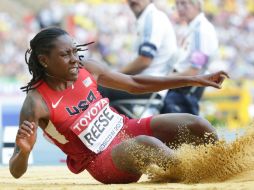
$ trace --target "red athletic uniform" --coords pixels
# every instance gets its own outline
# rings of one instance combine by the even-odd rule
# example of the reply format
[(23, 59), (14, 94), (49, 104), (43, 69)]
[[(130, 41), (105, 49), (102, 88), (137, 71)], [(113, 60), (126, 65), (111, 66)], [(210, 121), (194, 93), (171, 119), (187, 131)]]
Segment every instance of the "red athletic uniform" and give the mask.
[[(115, 166), (111, 157), (111, 151), (114, 146), (122, 142), (125, 138), (122, 132), (128, 136), (132, 137), (140, 135), (151, 135), (150, 122), (151, 118), (147, 118), (139, 120), (135, 119), (130, 119), (122, 115), (120, 116), (114, 111), (109, 110), (106, 104), (107, 100), (103, 98), (97, 90), (97, 84), (91, 74), (84, 69), (80, 69), (78, 78), (73, 85), (62, 91), (56, 91), (51, 89), (44, 81), (37, 89), (46, 103), (50, 113), (50, 123), (43, 132), (67, 155), (67, 164), (69, 169), (74, 173), (79, 173), (86, 169), (94, 178), (103, 183), (122, 183), (137, 182), (141, 175), (135, 175), (120, 171)], [(105, 119), (109, 119), (113, 118), (112, 114), (122, 118), (123, 124), (122, 128), (118, 128), (121, 132), (109, 131), (111, 132), (106, 139), (104, 144), (99, 144), (98, 153), (93, 146), (100, 141), (96, 139), (101, 137), (99, 132), (104, 132), (112, 126), (105, 127), (108, 121)], [(87, 124), (88, 128), (90, 127), (89, 132), (84, 131), (81, 135), (84, 140), (81, 140), (79, 136), (71, 129), (78, 120), (82, 124)], [(92, 118), (91, 113), (97, 114), (99, 111), (104, 114), (93, 117), (96, 118), (92, 121), (88, 120)], [(79, 132), (80, 128), (78, 126), (75, 130)], [(106, 141), (111, 138), (112, 137), (111, 141)], [(89, 124), (94, 121), (93, 125)], [(102, 102), (102, 106), (98, 103)], [(93, 105), (99, 105), (96, 107)]]

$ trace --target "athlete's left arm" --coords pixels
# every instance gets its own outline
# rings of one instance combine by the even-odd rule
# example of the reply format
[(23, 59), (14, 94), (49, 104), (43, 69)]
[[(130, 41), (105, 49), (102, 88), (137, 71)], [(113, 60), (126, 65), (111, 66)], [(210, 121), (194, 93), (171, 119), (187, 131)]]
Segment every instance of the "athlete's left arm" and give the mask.
[(160, 91), (166, 89), (170, 89), (189, 86), (211, 86), (217, 88), (221, 88), (221, 85), (225, 78), (229, 76), (223, 71), (219, 71), (219, 72), (207, 75), (185, 76), (175, 76), (159, 77), (139, 75), (128, 75), (117, 72), (111, 70), (107, 67), (99, 64), (93, 61), (88, 61), (82, 65), (94, 76), (99, 84), (106, 87), (110, 88), (117, 89), (137, 94), (142, 93), (146, 93)]

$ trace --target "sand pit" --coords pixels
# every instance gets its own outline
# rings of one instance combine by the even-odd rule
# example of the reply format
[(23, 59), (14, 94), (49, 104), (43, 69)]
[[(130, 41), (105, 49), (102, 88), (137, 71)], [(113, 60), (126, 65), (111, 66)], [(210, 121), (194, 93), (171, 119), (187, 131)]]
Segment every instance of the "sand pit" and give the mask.
[(204, 189), (215, 190), (220, 189), (224, 190), (241, 189), (253, 189), (254, 185), (254, 127), (250, 127), (245, 134), (231, 142), (227, 142), (222, 140), (213, 145), (201, 146), (196, 147), (188, 145), (185, 145), (176, 150), (176, 154), (180, 161), (174, 165), (170, 165), (167, 171), (165, 171), (156, 166), (152, 166), (146, 170), (148, 175), (143, 175), (138, 183), (123, 185), (105, 185), (101, 184), (95, 180), (86, 172), (76, 175), (71, 173), (66, 166), (30, 166), (26, 174), (21, 179), (14, 179), (10, 174), (7, 166), (0, 168), (0, 190), (78, 190), (82, 189), (97, 190), (105, 189), (122, 190), (134, 190), (138, 189), (147, 190), (176, 189), (184, 190), (193, 189)]
[(99, 183), (93, 179), (88, 173), (84, 172), (78, 175), (71, 174), (65, 166), (49, 166), (45, 167), (40, 167), (30, 167), (28, 171), (22, 178), (17, 180), (12, 178), (9, 172), (7, 167), (0, 168), (0, 189), (3, 190), (80, 190), (84, 189), (91, 190), (105, 190), (109, 189), (116, 190), (151, 190), (176, 189), (180, 190), (197, 189), (217, 190), (248, 189), (253, 189), (254, 185), (254, 170), (249, 171), (241, 173), (223, 182), (217, 183), (188, 184), (174, 183), (152, 183), (147, 180), (146, 176), (143, 176), (141, 180), (137, 183), (124, 185), (104, 185)]

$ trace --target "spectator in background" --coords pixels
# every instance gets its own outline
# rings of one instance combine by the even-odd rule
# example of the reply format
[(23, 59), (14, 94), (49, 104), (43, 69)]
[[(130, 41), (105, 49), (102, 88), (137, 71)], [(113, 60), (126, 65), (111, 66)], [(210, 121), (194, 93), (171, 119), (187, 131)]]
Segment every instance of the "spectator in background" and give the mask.
[[(136, 46), (137, 57), (131, 62), (122, 68), (120, 72), (127, 74), (133, 75), (140, 74), (144, 75), (163, 76), (167, 75), (171, 68), (173, 60), (173, 55), (175, 54), (177, 47), (175, 34), (172, 26), (166, 14), (159, 10), (154, 5), (151, 0), (128, 0), (128, 4), (131, 9), (135, 15), (137, 19), (137, 28), (138, 38)], [(111, 101), (122, 99), (126, 99), (149, 98), (152, 94), (135, 95), (129, 94), (124, 92), (100, 87), (99, 89), (103, 96), (109, 97)]]
[[(188, 29), (182, 40), (180, 41), (177, 62), (174, 67), (175, 75), (196, 75), (207, 71), (210, 60), (217, 50), (218, 48), (218, 41), (215, 29), (213, 25), (208, 21), (204, 14), (202, 10), (203, 0), (176, 0), (176, 8), (181, 19), (188, 23)], [(164, 113), (189, 113), (197, 115), (199, 114), (199, 101), (201, 98), (205, 88), (197, 88), (187, 87), (168, 91), (168, 92), (164, 101), (164, 106), (161, 112)]]
[(49, 5), (40, 10), (40, 11), (37, 16), (37, 19), (41, 29), (44, 28), (52, 26), (60, 26), (63, 18), (63, 13), (61, 5), (58, 2), (54, 0), (52, 1), (50, 1)]

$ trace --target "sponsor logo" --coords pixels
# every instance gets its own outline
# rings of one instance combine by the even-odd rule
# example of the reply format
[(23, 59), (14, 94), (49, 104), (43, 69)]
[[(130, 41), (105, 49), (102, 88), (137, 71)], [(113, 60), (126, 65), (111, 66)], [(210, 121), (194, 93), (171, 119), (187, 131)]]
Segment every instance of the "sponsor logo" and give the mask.
[(57, 107), (61, 101), (63, 97), (63, 96), (54, 104), (52, 101), (52, 106), (54, 109), (57, 108)]

